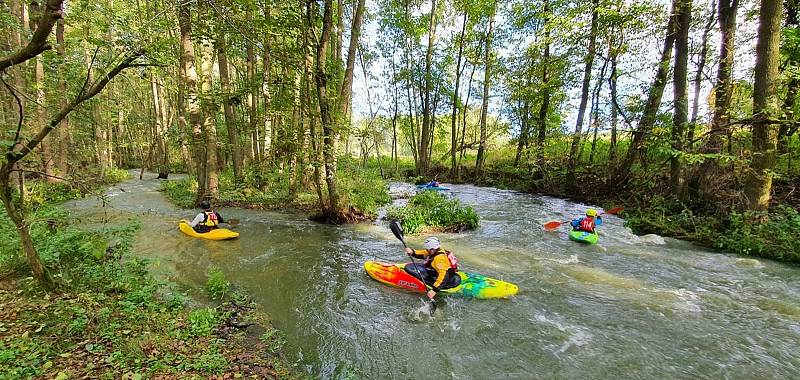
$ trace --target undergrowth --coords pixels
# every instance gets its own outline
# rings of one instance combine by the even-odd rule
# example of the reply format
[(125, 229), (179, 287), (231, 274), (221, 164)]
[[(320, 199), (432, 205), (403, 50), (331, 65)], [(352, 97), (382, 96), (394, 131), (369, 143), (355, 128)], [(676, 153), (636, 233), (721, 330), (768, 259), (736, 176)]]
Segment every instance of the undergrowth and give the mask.
[(405, 231), (410, 234), (429, 232), (459, 232), (466, 229), (476, 229), (479, 224), (479, 218), (472, 206), (466, 206), (456, 199), (450, 199), (436, 191), (427, 190), (419, 193), (411, 198), (406, 206), (400, 207), (392, 207), (387, 210), (387, 218), (401, 220)]

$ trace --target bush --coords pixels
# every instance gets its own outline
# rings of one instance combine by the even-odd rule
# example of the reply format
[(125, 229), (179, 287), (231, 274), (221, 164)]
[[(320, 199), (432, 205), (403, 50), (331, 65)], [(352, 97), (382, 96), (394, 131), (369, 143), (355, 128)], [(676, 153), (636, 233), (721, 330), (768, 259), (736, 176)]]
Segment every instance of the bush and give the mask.
[(164, 192), (167, 197), (180, 207), (189, 208), (194, 208), (194, 204), (197, 187), (198, 186), (196, 180), (192, 178), (186, 178), (178, 180), (170, 180), (162, 182), (160, 191)]
[(225, 279), (224, 275), (220, 269), (216, 268), (211, 268), (208, 273), (208, 279), (206, 285), (206, 289), (210, 298), (214, 300), (222, 300), (230, 291), (230, 283)]
[(438, 231), (449, 232), (457, 232), (467, 229), (475, 229), (479, 224), (479, 217), (472, 207), (463, 205), (456, 199), (449, 199), (445, 196), (435, 191), (424, 191), (411, 198), (405, 207), (393, 207), (387, 210), (387, 218), (402, 220), (405, 231), (410, 234)]
[(785, 261), (800, 262), (800, 215), (795, 209), (785, 206), (780, 206), (777, 210), (769, 214), (766, 223), (752, 223), (756, 216), (750, 212), (742, 214), (734, 212), (731, 216), (730, 226), (719, 238), (717, 244), (718, 248), (742, 254), (755, 255)]

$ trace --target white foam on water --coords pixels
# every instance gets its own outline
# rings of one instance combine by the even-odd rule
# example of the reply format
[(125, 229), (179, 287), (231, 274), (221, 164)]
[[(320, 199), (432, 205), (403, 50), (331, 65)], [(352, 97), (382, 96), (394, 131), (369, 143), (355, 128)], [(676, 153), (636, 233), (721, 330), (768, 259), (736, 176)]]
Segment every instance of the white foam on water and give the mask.
[(764, 268), (764, 265), (758, 260), (750, 258), (736, 258), (735, 261), (736, 265), (740, 266), (756, 268), (756, 269), (760, 269)]
[(530, 320), (535, 323), (536, 322), (554, 327), (561, 332), (565, 333), (569, 336), (560, 346), (551, 345), (557, 355), (565, 352), (572, 347), (582, 347), (588, 344), (592, 339), (592, 334), (586, 329), (579, 326), (572, 325), (565, 322), (549, 318), (543, 314), (538, 314), (534, 316), (535, 320)]
[(688, 289), (680, 288), (668, 292), (677, 296), (677, 301), (676, 299), (675, 305), (679, 310), (688, 312), (693, 313), (700, 313), (702, 310), (701, 306), (698, 304), (699, 300), (699, 296), (694, 292)]

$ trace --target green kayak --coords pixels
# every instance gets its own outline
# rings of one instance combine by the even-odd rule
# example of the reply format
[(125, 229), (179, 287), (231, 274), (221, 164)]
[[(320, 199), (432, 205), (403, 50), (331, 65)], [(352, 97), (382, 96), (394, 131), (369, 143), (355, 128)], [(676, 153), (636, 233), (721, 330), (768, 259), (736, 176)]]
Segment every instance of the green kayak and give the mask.
[(574, 241), (582, 243), (591, 244), (596, 244), (599, 238), (596, 232), (595, 233), (591, 233), (584, 231), (573, 231), (575, 230), (569, 232), (569, 238)]

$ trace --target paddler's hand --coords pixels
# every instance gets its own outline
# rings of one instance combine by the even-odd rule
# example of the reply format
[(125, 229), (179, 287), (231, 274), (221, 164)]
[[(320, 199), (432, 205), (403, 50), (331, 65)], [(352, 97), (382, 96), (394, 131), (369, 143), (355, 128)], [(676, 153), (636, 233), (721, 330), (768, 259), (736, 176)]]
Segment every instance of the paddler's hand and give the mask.
[(432, 300), (434, 300), (433, 299), (437, 293), (433, 289), (429, 289), (427, 293), (427, 297)]
[(408, 255), (412, 255), (414, 253), (413, 249), (406, 247), (405, 249), (405, 253)]

